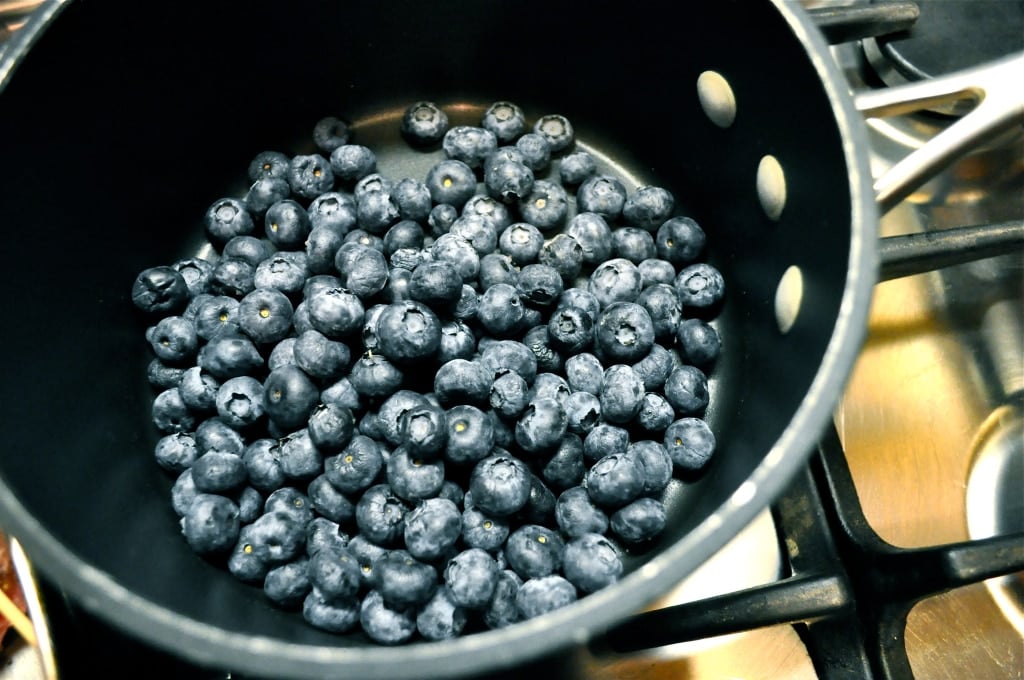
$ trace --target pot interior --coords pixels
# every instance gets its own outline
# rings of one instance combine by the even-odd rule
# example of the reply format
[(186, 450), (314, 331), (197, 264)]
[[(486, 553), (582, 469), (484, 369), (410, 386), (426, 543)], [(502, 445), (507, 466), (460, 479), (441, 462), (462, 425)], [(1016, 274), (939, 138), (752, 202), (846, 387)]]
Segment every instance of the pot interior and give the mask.
[[(1, 354), (9, 359), (0, 399), (7, 448), (0, 461), (6, 508), (38, 566), (93, 610), (155, 644), (202, 659), (225, 659), (253, 672), (282, 672), (275, 658), (288, 658), (288, 670), (301, 673), (345, 661), (345, 648), (368, 648), (357, 668), (372, 675), (377, 663), (419, 652), (377, 649), (361, 634), (336, 636), (314, 630), (296, 613), (271, 608), (262, 593), (194, 555), (183, 540), (168, 497), (172, 478), (155, 466), (150, 408), (154, 394), (144, 372), (151, 355), (128, 293), (139, 270), (203, 252), (202, 215), (214, 199), (245, 196), (247, 163), (259, 152), (312, 153), (312, 126), (325, 115), (351, 121), (354, 141), (377, 150), (383, 174), (421, 178), (442, 153), (411, 151), (398, 136), (398, 116), (414, 100), (433, 100), (448, 111), (453, 124), (477, 124), (485, 106), (502, 98), (521, 104), (530, 120), (557, 112), (573, 121), (579, 146), (591, 150), (631, 188), (652, 183), (674, 192), (677, 213), (694, 217), (709, 234), (707, 260), (724, 272), (727, 302), (715, 320), (725, 346), (711, 376), (711, 404), (706, 416), (718, 439), (718, 453), (703, 474), (674, 482), (668, 497), (669, 525), (661, 539), (630, 564), (661, 560), (657, 578), (627, 578), (589, 605), (582, 600), (568, 629), (604, 625), (635, 610), (697, 566), (749, 520), (799, 465), (818, 432), (791, 435), (769, 469), (761, 465), (807, 396), (834, 336), (850, 268), (852, 199), (850, 173), (831, 101), (805, 48), (772, 3), (725, 2), (688, 4), (680, 21), (654, 3), (563, 5), (521, 0), (512, 2), (394, 3), (204, 3), (199, 11), (116, 3), (70, 3), (25, 58), (0, 100), (6, 245), (0, 281), (10, 303)], [(518, 634), (529, 643), (482, 660), (427, 660), (418, 673), (447, 672), (515, 660), (570, 641), (570, 633), (537, 622), (527, 630), (483, 634), (479, 646), (505, 645)], [(731, 83), (738, 109), (734, 124), (724, 129), (710, 122), (697, 100), (696, 79), (711, 69)], [(758, 163), (770, 153), (784, 168), (787, 199), (779, 220), (767, 218), (755, 191)], [(775, 288), (791, 264), (802, 270), (804, 299), (790, 332), (780, 333), (774, 310)], [(760, 469), (754, 503), (729, 503), (737, 489)], [(715, 536), (695, 541), (692, 532), (714, 512), (723, 520)], [(286, 643), (255, 651), (245, 641), (257, 638)]]

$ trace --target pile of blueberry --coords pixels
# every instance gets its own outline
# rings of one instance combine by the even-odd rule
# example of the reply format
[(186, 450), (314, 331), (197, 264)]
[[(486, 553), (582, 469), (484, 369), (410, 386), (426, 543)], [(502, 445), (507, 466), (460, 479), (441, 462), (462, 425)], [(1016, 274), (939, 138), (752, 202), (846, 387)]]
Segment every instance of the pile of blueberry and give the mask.
[(443, 639), (539, 616), (611, 584), (622, 575), (624, 552), (656, 539), (667, 523), (663, 495), (674, 476), (700, 471), (715, 450), (715, 439), (703, 417), (709, 401), (708, 376), (722, 346), (713, 322), (724, 294), (721, 272), (704, 261), (705, 233), (693, 219), (675, 214), (674, 196), (662, 186), (629, 189), (576, 143), (573, 125), (564, 115), (543, 115), (530, 126), (520, 106), (503, 100), (488, 107), (478, 125), (451, 125), (445, 111), (429, 101), (412, 104), (401, 119), (401, 133), (412, 148), (440, 157), (424, 177), (395, 179), (378, 172), (376, 152), (356, 143), (346, 123), (330, 116), (314, 125), (312, 154), (259, 153), (247, 168), (252, 185), (244, 197), (216, 199), (203, 217), (213, 256), (186, 258), (139, 272), (131, 291), (154, 356), (147, 373), (154, 390), (155, 460), (174, 480), (171, 501), (190, 549), (261, 589), (274, 605), (299, 611), (310, 625), (339, 634), (360, 629), (379, 644)]

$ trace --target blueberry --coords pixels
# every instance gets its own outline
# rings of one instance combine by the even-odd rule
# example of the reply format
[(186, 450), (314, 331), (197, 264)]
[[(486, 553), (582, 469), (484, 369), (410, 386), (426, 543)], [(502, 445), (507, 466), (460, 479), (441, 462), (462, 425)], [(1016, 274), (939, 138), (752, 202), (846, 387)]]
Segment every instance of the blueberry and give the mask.
[(307, 556), (313, 556), (322, 549), (339, 548), (344, 548), (348, 545), (350, 538), (339, 524), (324, 517), (315, 517), (309, 524), (307, 528), (306, 549)]
[(356, 243), (360, 245), (371, 247), (383, 252), (383, 241), (381, 236), (369, 232), (361, 228), (357, 228), (348, 232), (344, 237), (343, 244), (348, 243)]
[(461, 290), (461, 294), (459, 298), (451, 312), (454, 318), (465, 321), (475, 320), (479, 307), (479, 303), (480, 297), (473, 286), (464, 283)]
[(404, 111), (400, 126), (400, 130), (406, 140), (415, 145), (426, 146), (442, 140), (449, 127), (448, 117), (441, 108), (432, 102), (426, 101), (420, 101), (411, 105)]
[(536, 357), (530, 349), (522, 343), (514, 340), (500, 339), (481, 349), (480, 361), (496, 374), (503, 370), (512, 371), (521, 377), (530, 385), (535, 379), (538, 371)]
[(516, 603), (516, 597), (523, 581), (513, 570), (505, 569), (499, 573), (497, 583), (490, 602), (484, 610), (482, 617), (486, 625), (491, 629), (500, 629), (517, 622), (521, 619)]
[(676, 328), (676, 336), (681, 359), (693, 365), (700, 367), (707, 367), (714, 363), (720, 353), (721, 347), (721, 338), (717, 330), (707, 322), (701, 319), (694, 318), (681, 321)]
[(576, 538), (587, 533), (595, 533), (602, 534), (608, 529), (609, 523), (608, 517), (602, 508), (598, 506), (590, 496), (586, 487), (580, 485), (571, 487), (563, 491), (558, 497), (555, 507), (555, 519), (560, 530), (570, 539)]
[(433, 204), (431, 194), (425, 182), (412, 178), (407, 177), (396, 182), (392, 189), (392, 197), (399, 209), (399, 217), (403, 220), (410, 220), (418, 222), (423, 222), (427, 220), (432, 210)]
[(242, 454), (246, 446), (243, 438), (238, 431), (230, 426), (221, 418), (213, 417), (205, 420), (195, 428), (194, 436), (198, 450), (200, 454), (210, 451), (221, 451), (229, 453)]
[(323, 456), (309, 437), (308, 430), (304, 428), (280, 438), (278, 454), (282, 470), (288, 478), (298, 480), (309, 480), (318, 475), (323, 469)]
[(259, 424), (264, 417), (266, 410), (263, 386), (260, 381), (250, 376), (238, 376), (224, 381), (219, 388), (215, 397), (215, 402), (218, 415), (226, 423), (232, 427), (241, 430)]
[(191, 468), (187, 468), (176, 477), (171, 489), (171, 494), (172, 508), (179, 518), (183, 518), (187, 512), (192, 502), (199, 493), (195, 486)]
[(352, 438), (354, 430), (354, 419), (350, 409), (336, 404), (327, 404), (321, 403), (311, 412), (308, 422), (308, 430), (313, 443), (320, 449), (324, 451), (335, 451), (340, 450), (348, 445)]
[(312, 231), (321, 226), (343, 237), (357, 224), (356, 202), (351, 195), (339, 192), (324, 192), (311, 201), (307, 210)]
[(339, 523), (350, 523), (354, 517), (355, 511), (355, 503), (331, 484), (325, 475), (321, 474), (313, 479), (307, 487), (307, 494), (313, 507), (319, 515)]
[(440, 311), (449, 309), (460, 299), (462, 288), (462, 279), (457, 269), (450, 261), (430, 261), (419, 264), (412, 272), (409, 283), (409, 295), (411, 299), (420, 302)]
[(388, 272), (388, 266), (383, 254), (375, 248), (358, 244), (342, 244), (337, 253), (335, 259), (335, 266), (343, 283), (344, 287), (363, 300), (367, 300), (381, 291), (387, 282)]
[(340, 378), (348, 367), (351, 355), (348, 345), (328, 338), (317, 330), (311, 329), (303, 332), (296, 338), (293, 349), (294, 360), (296, 365), (312, 378), (324, 382), (332, 381)]
[(437, 163), (429, 169), (425, 179), (425, 183), (429, 190), (434, 204), (449, 204), (460, 209), (476, 191), (477, 181), (473, 168), (465, 162), (455, 159), (445, 159)]
[(264, 219), (266, 237), (277, 249), (288, 250), (297, 250), (304, 247), (304, 243), (311, 229), (311, 225), (308, 213), (299, 203), (291, 199), (283, 199), (270, 206), (266, 212)]
[(599, 395), (602, 415), (605, 421), (614, 424), (625, 424), (632, 420), (639, 412), (645, 392), (643, 381), (630, 365), (617, 364), (610, 367), (605, 371), (601, 391)]
[(678, 294), (673, 286), (665, 283), (655, 283), (644, 288), (636, 299), (636, 303), (642, 306), (647, 312), (652, 322), (655, 338), (661, 341), (671, 341), (675, 335), (682, 316), (682, 304)]
[(450, 226), (449, 233), (462, 238), (469, 242), (480, 257), (484, 256), (492, 252), (496, 248), (498, 240), (498, 231), (488, 219), (480, 215), (465, 212)]
[(632, 457), (641, 469), (644, 482), (642, 493), (646, 495), (653, 495), (661, 493), (672, 479), (673, 461), (663, 443), (651, 440), (641, 440), (630, 444), (625, 455)]
[(424, 243), (424, 230), (417, 221), (405, 218), (391, 226), (383, 237), (384, 254), (390, 258), (397, 250), (405, 249), (420, 250)]
[(548, 397), (540, 397), (532, 400), (516, 423), (515, 432), (516, 443), (525, 451), (536, 454), (552, 451), (560, 442), (568, 427), (568, 419), (565, 411), (556, 399)]
[(333, 633), (341, 634), (351, 631), (360, 621), (360, 601), (354, 598), (346, 599), (328, 599), (314, 587), (303, 601), (302, 610), (303, 619), (313, 627)]
[(236, 298), (240, 298), (255, 289), (255, 267), (247, 262), (242, 260), (230, 258), (222, 258), (217, 262), (211, 275), (211, 282), (210, 287), (211, 293), (218, 295), (228, 295)]
[[(360, 228), (374, 235), (384, 234), (389, 226), (399, 220), (400, 214), (398, 205), (392, 196), (389, 190), (365, 191), (356, 197), (356, 205), (357, 223)], [(376, 175), (371, 175), (363, 180), (376, 177)]]
[(180, 473), (192, 466), (199, 456), (194, 437), (190, 433), (179, 432), (163, 436), (158, 441), (155, 447), (155, 458), (159, 466), (169, 472)]
[(570, 432), (563, 437), (555, 452), (546, 462), (541, 471), (541, 478), (551, 487), (562, 490), (578, 485), (582, 482), (585, 472), (585, 466), (583, 452), (583, 440), (577, 435)]
[(437, 497), (449, 500), (460, 507), (464, 504), (464, 492), (461, 486), (453, 480), (446, 479)]
[(577, 287), (566, 288), (556, 306), (558, 310), (568, 307), (575, 307), (582, 310), (596, 323), (601, 308), (601, 304), (596, 296), (585, 288)]
[(653, 258), (642, 261), (637, 265), (640, 272), (644, 289), (658, 283), (673, 285), (676, 275), (676, 271), (672, 263), (666, 260), (658, 258)]
[[(312, 272), (312, 266), (309, 256), (306, 251), (280, 251), (261, 262), (257, 265), (253, 275), (253, 283), (255, 288), (267, 288), (277, 290), (293, 298), (297, 298), (304, 288), (306, 282)], [(333, 264), (333, 261), (325, 264)]]
[(423, 500), (405, 516), (404, 543), (410, 555), (416, 559), (425, 562), (432, 562), (447, 554), (462, 534), (463, 518), (455, 503), (446, 499), (436, 497)]
[(193, 499), (181, 520), (182, 531), (189, 546), (193, 551), (201, 555), (223, 553), (232, 549), (238, 539), (240, 528), (237, 505), (226, 497), (218, 494), (198, 493)]
[(531, 132), (523, 135), (515, 142), (515, 148), (520, 152), (521, 162), (536, 174), (547, 169), (550, 164), (552, 149), (550, 144), (544, 136), (536, 133)]
[(510, 532), (509, 524), (505, 520), (488, 515), (476, 508), (468, 508), (461, 514), (461, 538), (468, 547), (481, 549), (493, 553), (503, 546)]
[(568, 118), (559, 114), (547, 114), (540, 117), (534, 125), (534, 132), (544, 137), (549, 144), (553, 153), (564, 151), (573, 143), (575, 136), (574, 128)]
[(167, 434), (189, 431), (194, 428), (196, 421), (196, 416), (190, 412), (182, 400), (178, 388), (171, 388), (161, 392), (154, 397), (151, 408), (152, 421), (160, 433)]
[(321, 392), (321, 399), (323, 403), (336, 405), (356, 411), (363, 407), (363, 402), (347, 377), (344, 377), (332, 384)]
[(412, 456), (404, 446), (400, 446), (390, 453), (386, 465), (386, 479), (393, 493), (401, 499), (411, 502), (436, 497), (445, 479), (445, 466), (443, 460), (426, 460)]
[(263, 492), (269, 493), (281, 488), (286, 482), (287, 478), (277, 457), (276, 440), (265, 438), (254, 441), (246, 447), (242, 459), (247, 471), (248, 483)]
[(639, 304), (628, 302), (613, 302), (602, 310), (594, 329), (594, 342), (597, 353), (609, 362), (615, 363), (634, 362), (647, 355), (655, 341), (655, 329), (650, 316), (645, 308)]
[(456, 464), (474, 463), (485, 458), (491, 453), (495, 440), (494, 428), (491, 421), (481, 409), (467, 404), (459, 404), (447, 410), (445, 414), (446, 444), (443, 453), (444, 459)]
[(642, 290), (642, 281), (638, 268), (631, 261), (621, 258), (614, 258), (598, 265), (591, 274), (588, 283), (588, 289), (598, 300), (602, 308), (606, 307), (615, 302), (634, 302)]
[(718, 269), (709, 264), (700, 262), (690, 265), (682, 269), (677, 276), (674, 285), (684, 308), (706, 309), (716, 305), (724, 298), (724, 278)]
[(366, 589), (372, 588), (374, 563), (389, 551), (385, 548), (378, 545), (362, 534), (357, 534), (352, 537), (347, 546), (348, 550), (355, 556), (359, 564), (361, 584)]
[(437, 361), (443, 363), (455, 358), (468, 358), (474, 355), (476, 342), (472, 331), (465, 322), (457, 319), (443, 322), (441, 328), (441, 336), (437, 356)]
[(441, 325), (437, 316), (429, 307), (415, 301), (410, 300), (391, 304), (380, 314), (381, 352), (393, 362), (400, 365), (405, 365), (433, 357), (440, 345)]
[[(595, 355), (587, 352), (572, 355), (566, 359), (564, 367), (567, 383), (572, 391), (583, 391), (596, 395), (600, 394), (605, 369)], [(562, 319), (559, 312), (552, 319), (557, 320)]]
[(428, 215), (427, 222), (431, 229), (431, 233), (435, 238), (445, 233), (447, 233), (451, 225), (459, 215), (458, 209), (454, 206), (449, 204), (441, 203), (433, 207)]
[(178, 260), (170, 266), (177, 272), (184, 278), (191, 299), (202, 293), (208, 293), (213, 269), (213, 264), (206, 260), (198, 257), (191, 257)]
[(236, 318), (239, 328), (257, 344), (266, 345), (275, 343), (285, 338), (292, 330), (292, 315), (294, 311), (293, 305), (285, 294), (275, 288), (257, 288), (240, 300)]
[(613, 231), (612, 251), (615, 257), (623, 258), (637, 264), (646, 259), (654, 258), (657, 254), (653, 236), (647, 231), (638, 227), (624, 226)]
[(525, 222), (519, 222), (510, 225), (503, 230), (499, 237), (500, 251), (509, 257), (514, 264), (524, 266), (536, 262), (540, 252), (544, 245), (544, 236), (537, 227)]
[(290, 164), (290, 158), (282, 152), (268, 150), (258, 153), (250, 162), (247, 169), (247, 174), (251, 182), (254, 182), (264, 177), (278, 178), (282, 179), (286, 178)]
[(239, 532), (238, 538), (226, 561), (226, 566), (230, 574), (244, 583), (259, 584), (270, 570), (271, 566), (255, 553), (251, 537), (254, 529), (249, 525), (242, 525)]
[(305, 243), (305, 250), (309, 271), (316, 274), (332, 274), (335, 270), (335, 260), (337, 252), (343, 242), (343, 233), (329, 226), (312, 227)]
[(483, 512), (499, 517), (506, 517), (520, 510), (529, 500), (531, 483), (530, 472), (525, 463), (511, 455), (493, 454), (478, 462), (471, 473), (468, 491), (472, 492), (475, 505)]
[(301, 606), (311, 590), (311, 586), (307, 571), (306, 559), (298, 559), (292, 562), (273, 568), (266, 575), (263, 586), (264, 593), (269, 600), (278, 606), (287, 609), (294, 609)]
[(610, 517), (610, 530), (625, 542), (630, 543), (638, 543), (651, 540), (660, 534), (664, 529), (666, 522), (666, 516), (664, 504), (660, 500), (649, 497), (642, 497), (621, 508)]
[(199, 339), (193, 324), (181, 316), (169, 316), (163, 318), (154, 326), (147, 329), (145, 336), (155, 355), (162, 361), (169, 364), (180, 364), (188, 361), (194, 357), (197, 351)]
[(184, 310), (189, 300), (189, 290), (183, 276), (170, 266), (157, 266), (145, 269), (136, 276), (131, 291), (132, 301), (137, 308), (148, 314), (157, 315), (174, 314)]
[(527, 579), (550, 575), (561, 568), (565, 544), (558, 532), (535, 524), (526, 524), (509, 534), (504, 550), (509, 565), (522, 579)]
[(529, 194), (520, 198), (519, 203), (520, 214), (525, 221), (532, 224), (542, 231), (549, 231), (561, 225), (565, 222), (568, 212), (568, 197), (564, 189), (558, 184), (545, 180), (536, 180)]
[(377, 161), (375, 153), (368, 147), (356, 144), (344, 144), (336, 147), (330, 151), (329, 163), (335, 178), (343, 182), (355, 182), (375, 172), (377, 168)]
[(703, 419), (692, 417), (684, 417), (674, 422), (666, 429), (664, 439), (665, 446), (674, 463), (679, 469), (689, 472), (697, 471), (705, 466), (715, 451), (716, 439), (708, 424)]
[(506, 371), (494, 378), (489, 391), (489, 404), (499, 416), (509, 419), (517, 419), (524, 411), (529, 401), (528, 397), (529, 387), (525, 380), (515, 372)]
[(481, 218), (498, 234), (512, 223), (511, 217), (508, 208), (503, 204), (492, 197), (484, 194), (475, 194), (463, 205), (462, 216)]
[(355, 494), (369, 488), (377, 478), (384, 465), (379, 446), (373, 439), (361, 434), (355, 434), (341, 452), (324, 460), (325, 475), (332, 485), (343, 493)]
[(670, 403), (660, 394), (653, 392), (646, 392), (640, 410), (636, 417), (636, 423), (650, 434), (662, 434), (675, 418), (675, 412)]
[(527, 126), (524, 112), (517, 104), (507, 101), (496, 101), (487, 108), (482, 117), (481, 126), (494, 134), (498, 142), (505, 144), (513, 141), (527, 130)]
[[(532, 327), (522, 338), (522, 342), (530, 348), (537, 358), (538, 370), (548, 372), (558, 372), (562, 370), (563, 364), (562, 356), (553, 345), (546, 325), (541, 324)], [(531, 312), (540, 313), (536, 308), (527, 307), (525, 311), (527, 315)], [(529, 317), (524, 315), (524, 321)]]
[(592, 466), (585, 477), (585, 485), (589, 496), (594, 503), (603, 508), (617, 509), (637, 498), (642, 493), (644, 486), (644, 474), (636, 460), (625, 453), (613, 453), (603, 457)]
[(404, 529), (404, 518), (409, 509), (403, 500), (396, 495), (387, 483), (372, 486), (364, 492), (356, 506), (356, 521), (361, 533), (376, 544), (383, 546), (390, 546), (403, 536)]
[(327, 116), (318, 120), (313, 127), (312, 136), (314, 142), (319, 149), (326, 153), (330, 153), (339, 147), (347, 144), (350, 136), (350, 130), (348, 124), (335, 116)]
[(610, 175), (595, 175), (582, 182), (577, 191), (577, 205), (580, 212), (595, 212), (610, 221), (616, 221), (621, 215), (627, 196), (627, 192), (621, 181)]
[(639, 187), (629, 194), (623, 206), (622, 217), (628, 223), (653, 234), (670, 216), (674, 207), (674, 196), (667, 189), (657, 186), (644, 185)]
[(467, 616), (465, 610), (455, 604), (450, 591), (447, 587), (441, 587), (436, 590), (433, 595), (419, 610), (416, 616), (416, 627), (421, 636), (428, 640), (437, 641), (455, 638), (461, 634), (467, 622)]
[(608, 538), (598, 533), (585, 533), (570, 541), (566, 546), (563, 559), (563, 571), (567, 580), (583, 593), (592, 593), (616, 582), (622, 574), (623, 566), (619, 550)]
[[(245, 196), (244, 203), (246, 209), (254, 219), (262, 218), (270, 207), (277, 202), (288, 198), (291, 194), (291, 189), (286, 177), (268, 177), (259, 178), (252, 183)], [(250, 232), (236, 232), (240, 233), (252, 233)]]
[(692, 218), (680, 216), (668, 219), (661, 224), (656, 233), (656, 242), (658, 257), (670, 262), (676, 266), (688, 265), (696, 260), (704, 250), (706, 242), (706, 235), (702, 228)]
[(677, 414), (684, 416), (698, 415), (704, 411), (710, 400), (707, 377), (699, 368), (689, 365), (680, 365), (672, 370), (664, 386), (664, 395), (676, 410)]
[(197, 306), (194, 324), (198, 337), (208, 341), (226, 331), (238, 329), (236, 319), (239, 301), (232, 297), (225, 295), (215, 295), (206, 299)]
[(487, 606), (495, 590), (498, 580), (499, 570), (496, 560), (487, 552), (478, 548), (469, 548), (455, 555), (446, 565), (443, 576), (446, 584), (456, 605), (469, 609), (481, 609)]
[(329, 288), (318, 291), (306, 300), (310, 323), (314, 328), (328, 337), (334, 339), (342, 338), (351, 334), (360, 328), (365, 311), (363, 304), (359, 297), (349, 290), (342, 288)]
[(477, 313), (477, 318), (482, 327), (492, 336), (500, 338), (508, 338), (516, 334), (522, 326), (524, 311), (518, 290), (510, 284), (494, 284), (487, 289), (481, 297)]
[(553, 574), (525, 581), (518, 591), (516, 597), (517, 608), (521, 617), (525, 619), (534, 618), (571, 604), (577, 600), (577, 594), (574, 586), (562, 576)]
[(485, 404), (488, 400), (493, 382), (491, 373), (480, 362), (461, 359), (455, 359), (441, 365), (438, 369), (434, 381), (434, 393), (442, 405), (467, 404), (479, 406)]
[[(568, 357), (565, 363), (590, 349), (594, 338), (594, 323), (589, 315), (578, 307), (567, 306), (553, 312), (547, 325), (547, 334), (552, 347)], [(570, 371), (566, 365), (566, 372)]]
[(169, 366), (165, 364), (157, 358), (153, 358), (147, 366), (147, 380), (150, 385), (159, 390), (165, 390), (180, 387), (186, 371), (182, 366)]
[(520, 295), (526, 303), (539, 308), (547, 308), (555, 305), (559, 300), (564, 288), (562, 278), (557, 270), (550, 266), (543, 264), (528, 264), (521, 269), (517, 282), (517, 289)]
[(580, 391), (571, 394), (567, 399), (565, 408), (569, 432), (585, 435), (597, 425), (601, 418), (601, 406), (598, 397), (588, 392)]
[(592, 155), (584, 151), (576, 151), (563, 157), (559, 163), (559, 177), (563, 185), (578, 185), (596, 174), (596, 161)]
[(246, 208), (246, 204), (236, 198), (221, 198), (211, 204), (204, 215), (204, 227), (206, 236), (216, 246), (223, 246), (234, 237), (251, 235), (255, 230), (255, 224), (251, 215)]
[(308, 496), (297, 488), (292, 486), (285, 486), (270, 493), (264, 503), (264, 514), (281, 513), (290, 516), (300, 527), (307, 527), (314, 517), (312, 505)]
[(553, 238), (546, 242), (540, 251), (537, 258), (540, 264), (552, 267), (567, 284), (574, 281), (581, 271), (583, 262), (583, 248), (576, 239), (566, 234), (556, 234)]
[(533, 171), (521, 160), (497, 160), (486, 165), (484, 173), (484, 182), (489, 195), (507, 204), (514, 204), (529, 196), (533, 189), (536, 181)]
[(463, 238), (454, 234), (448, 233), (436, 239), (430, 248), (430, 254), (434, 260), (448, 262), (455, 267), (463, 283), (470, 283), (479, 276), (480, 268), (480, 256), (470, 242)]
[(293, 193), (307, 199), (311, 199), (332, 189), (334, 184), (334, 177), (330, 162), (319, 154), (298, 154), (291, 159), (287, 180)]
[[(378, 415), (381, 423), (381, 435), (385, 441), (393, 446), (404, 444), (401, 434), (401, 427), (402, 421), (406, 414), (419, 407), (431, 403), (427, 396), (418, 392), (407, 389), (400, 389), (382, 403), (378, 411)], [(440, 407), (435, 402), (433, 405)]]
[(640, 377), (643, 382), (645, 390), (649, 392), (661, 390), (675, 366), (673, 355), (660, 344), (654, 344), (647, 355), (632, 365), (633, 369)]
[(265, 407), (268, 417), (278, 426), (287, 430), (304, 426), (313, 410), (319, 402), (319, 391), (309, 376), (296, 365), (286, 365), (270, 372), (264, 383)]
[(191, 296), (181, 315), (185, 319), (194, 324), (200, 307), (208, 302), (215, 297), (212, 293), (206, 292), (201, 292)]
[(355, 597), (359, 591), (361, 583), (361, 577), (358, 559), (348, 549), (340, 547), (325, 547), (313, 555), (307, 563), (307, 576), (311, 584), (324, 596), (330, 600)]
[(405, 550), (393, 550), (379, 559), (375, 565), (373, 584), (376, 591), (380, 593), (387, 606), (400, 609), (420, 605), (430, 599), (437, 587), (437, 573), (431, 565), (418, 561)]
[(399, 423), (399, 437), (410, 454), (419, 458), (429, 460), (436, 458), (443, 449), (447, 441), (447, 426), (444, 413), (440, 408), (431, 404), (427, 403), (414, 407), (402, 414)]
[(489, 409), (483, 413), (490, 423), (494, 433), (494, 448), (492, 452), (497, 449), (508, 450), (512, 448), (515, 444), (514, 433), (514, 422), (503, 418), (496, 413), (493, 409)]
[(481, 168), (485, 158), (497, 148), (498, 141), (495, 134), (483, 127), (463, 125), (457, 125), (448, 129), (442, 140), (442, 149), (449, 158), (464, 162), (472, 168)]

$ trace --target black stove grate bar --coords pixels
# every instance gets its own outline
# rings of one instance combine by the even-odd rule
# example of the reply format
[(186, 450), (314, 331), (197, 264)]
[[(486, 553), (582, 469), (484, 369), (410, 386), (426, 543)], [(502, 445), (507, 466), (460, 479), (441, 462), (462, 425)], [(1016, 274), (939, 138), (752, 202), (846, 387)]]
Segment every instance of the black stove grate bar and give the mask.
[(808, 650), (818, 676), (824, 680), (901, 679), (914, 677), (903, 640), (907, 615), (920, 599), (997, 576), (1024, 570), (1024, 533), (915, 549), (901, 549), (881, 540), (865, 519), (836, 429), (830, 427), (820, 442), (817, 454), (772, 508), (788, 573), (779, 581), (733, 593), (642, 613), (615, 627), (594, 643), (595, 652), (626, 653), (784, 623), (792, 623)]

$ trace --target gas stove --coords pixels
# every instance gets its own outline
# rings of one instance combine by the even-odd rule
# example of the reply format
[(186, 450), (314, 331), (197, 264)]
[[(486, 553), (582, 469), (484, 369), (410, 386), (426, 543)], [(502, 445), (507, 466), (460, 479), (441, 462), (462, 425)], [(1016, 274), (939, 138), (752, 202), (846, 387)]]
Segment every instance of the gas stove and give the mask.
[[(1024, 255), (1019, 238), (993, 256), (929, 271), (891, 278), (877, 285), (865, 344), (830, 427), (806, 467), (783, 496), (703, 567), (656, 604), (590, 644), (512, 671), (510, 678), (541, 670), (566, 678), (655, 680), (661, 678), (827, 679), (838, 678), (1020, 678), (1024, 673), (1024, 424)], [(1024, 49), (1024, 3), (1017, 0), (925, 0), (893, 2), (803, 0), (804, 9), (816, 15), (855, 97), (977, 66)], [(975, 149), (886, 210), (880, 237), (939, 234), (962, 226), (995, 225), (1014, 235), (1024, 229), (1024, 132), (1018, 128)], [(202, 669), (126, 638), (81, 611), (43, 581), (60, 678), (73, 678), (100, 667), (139, 675), (159, 666), (177, 677), (226, 678), (233, 674), (223, 669)], [(878, 176), (968, 113), (970, 106), (942, 104), (933, 109), (868, 120), (873, 169)], [(25, 662), (0, 670), (0, 678), (32, 678)]]

